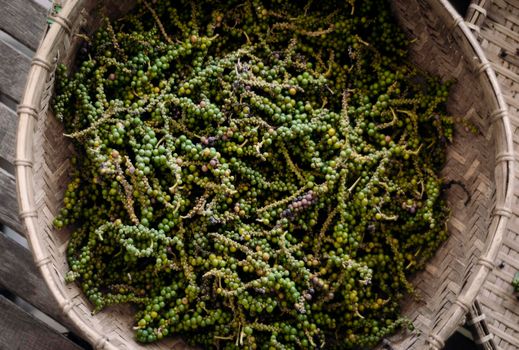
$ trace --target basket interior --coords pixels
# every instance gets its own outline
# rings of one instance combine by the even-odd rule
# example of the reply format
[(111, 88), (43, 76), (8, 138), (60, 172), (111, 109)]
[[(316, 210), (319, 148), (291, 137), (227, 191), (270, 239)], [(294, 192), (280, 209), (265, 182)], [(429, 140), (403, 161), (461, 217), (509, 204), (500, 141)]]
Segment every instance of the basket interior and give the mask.
[[(443, 17), (435, 16), (435, 8), (430, 7), (428, 1), (414, 0), (394, 0), (393, 4), (395, 14), (404, 28), (415, 41), (411, 47), (411, 59), (422, 69), (440, 76), (445, 80), (455, 80), (448, 107), (449, 113), (458, 119), (454, 142), (448, 146), (448, 159), (442, 175), (447, 181), (454, 180), (464, 184), (470, 195), (470, 199), (466, 205), (467, 195), (459, 186), (452, 186), (447, 192), (448, 203), (451, 208), (451, 217), (448, 223), (450, 238), (440, 249), (424, 270), (412, 277), (411, 282), (416, 286), (416, 296), (409, 296), (402, 306), (403, 313), (413, 321), (417, 331), (399, 334), (391, 339), (396, 348), (423, 349), (428, 332), (446, 316), (446, 310), (452, 305), (463, 286), (471, 277), (471, 272), (483, 250), (489, 233), (490, 218), (495, 205), (495, 133), (489, 117), (492, 95), (489, 89), (481, 88), (481, 75), (474, 69), (473, 58), (466, 55), (458, 37), (453, 34), (452, 27)], [(41, 111), (35, 132), (34, 145), (35, 173), (34, 182), (36, 205), (38, 213), (38, 237), (50, 257), (54, 273), (48, 283), (58, 290), (61, 298), (73, 301), (68, 312), (74, 312), (82, 321), (77, 330), (83, 334), (86, 327), (98, 334), (95, 340), (90, 332), (87, 336), (95, 345), (101, 338), (109, 339), (110, 344), (119, 349), (145, 349), (134, 341), (132, 326), (134, 321), (130, 307), (112, 307), (95, 316), (91, 316), (91, 307), (76, 284), (64, 284), (64, 276), (68, 269), (65, 255), (69, 233), (65, 230), (58, 232), (53, 228), (52, 221), (59, 211), (67, 183), (70, 166), (69, 160), (73, 150), (71, 143), (63, 137), (63, 129), (48, 108), (54, 78), (51, 73), (40, 107)], [(99, 24), (99, 20), (94, 17), (96, 2), (92, 0), (84, 0), (81, 20), (77, 20), (76, 30), (82, 25), (83, 31), (92, 32)], [(73, 62), (77, 41), (72, 39), (56, 50), (59, 60), (69, 65)], [(117, 17), (129, 9), (132, 3), (113, 0), (104, 2), (110, 17)], [(147, 349), (183, 348), (181, 340), (170, 339), (157, 344), (146, 346)]]

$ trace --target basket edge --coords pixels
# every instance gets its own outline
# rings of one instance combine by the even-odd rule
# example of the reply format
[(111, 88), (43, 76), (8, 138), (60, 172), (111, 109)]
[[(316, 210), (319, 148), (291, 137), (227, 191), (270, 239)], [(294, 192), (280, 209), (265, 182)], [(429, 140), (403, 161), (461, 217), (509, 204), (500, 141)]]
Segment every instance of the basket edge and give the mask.
[[(447, 0), (434, 1), (428, 0), (432, 7), (437, 7), (438, 13), (442, 14), (448, 22), (450, 16), (452, 31), (458, 30), (474, 56), (474, 66), (478, 60), (476, 70), (489, 85), (494, 104), (494, 110), (489, 117), (495, 129), (499, 128), (500, 132), (495, 131), (493, 139), (495, 146), (495, 164), (494, 173), (496, 178), (502, 178), (504, 181), (496, 181), (496, 197), (494, 209), (491, 215), (491, 223), (489, 227), (489, 231), (483, 253), (478, 260), (477, 266), (472, 278), (464, 285), (456, 300), (447, 311), (443, 318), (444, 322), (440, 322), (429, 332), (427, 341), (430, 349), (439, 350), (445, 346), (445, 342), (462, 323), (483, 284), (494, 266), (496, 257), (503, 240), (512, 212), (511, 204), (512, 204), (514, 180), (514, 152), (510, 118), (508, 114), (508, 110), (494, 71), (480, 46), (467, 24)], [(505, 136), (503, 139), (495, 137), (498, 133)]]
[[(445, 341), (458, 327), (462, 319), (467, 313), (481, 286), (494, 266), (494, 261), (500, 246), (512, 212), (511, 207), (514, 179), (514, 155), (510, 122), (506, 105), (494, 72), (491, 66), (469, 28), (463, 20), (446, 0), (436, 1), (427, 0), (432, 6), (441, 7), (440, 11), (447, 12), (452, 20), (454, 30), (461, 30), (463, 38), (467, 39), (476, 59), (481, 62), (478, 70), (490, 84), (497, 109), (491, 115), (493, 122), (499, 123), (506, 137), (502, 139), (493, 138), (496, 145), (496, 175), (506, 179), (503, 183), (505, 188), (501, 191), (497, 188), (496, 206), (494, 210), (484, 253), (479, 259), (478, 266), (473, 279), (466, 284), (458, 296), (457, 300), (448, 311), (447, 321), (436, 326), (428, 336), (428, 342), (432, 349), (441, 349)], [(38, 240), (36, 230), (37, 225), (33, 183), (34, 172), (33, 165), (32, 139), (35, 121), (38, 116), (39, 96), (31, 93), (40, 90), (50, 74), (51, 62), (48, 62), (52, 46), (71, 30), (67, 18), (73, 13), (79, 13), (79, 1), (67, 1), (59, 15), (52, 18), (57, 24), (51, 25), (33, 59), (23, 97), (17, 111), (19, 122), (17, 134), (15, 166), (18, 199), (21, 219), (27, 234), (36, 264), (40, 269), (53, 295), (66, 315), (77, 325), (87, 325), (74, 310), (72, 300), (66, 299), (57, 287), (50, 283), (52, 271), (49, 257), (45, 255), (43, 248)], [(107, 339), (88, 327), (81, 327), (80, 331), (90, 339), (96, 339), (95, 348), (116, 349)]]
[(60, 12), (49, 17), (52, 23), (48, 27), (32, 60), (25, 87), (23, 96), (17, 110), (19, 120), (17, 129), (15, 166), (17, 195), (19, 207), (19, 213), (33, 256), (36, 265), (39, 269), (51, 293), (60, 307), (62, 312), (76, 326), (76, 330), (88, 339), (95, 341), (93, 345), (95, 349), (117, 350), (117, 347), (110, 343), (108, 338), (100, 334), (86, 324), (75, 309), (73, 299), (67, 299), (53, 281), (52, 275), (54, 271), (51, 265), (51, 259), (46, 253), (37, 236), (37, 212), (35, 204), (33, 180), (34, 176), (34, 159), (33, 144), (34, 130), (38, 117), (42, 91), (52, 71), (52, 67), (56, 61), (56, 57), (53, 57), (53, 47), (71, 33), (71, 24), (69, 18), (78, 18), (81, 10), (81, 1), (65, 1)]

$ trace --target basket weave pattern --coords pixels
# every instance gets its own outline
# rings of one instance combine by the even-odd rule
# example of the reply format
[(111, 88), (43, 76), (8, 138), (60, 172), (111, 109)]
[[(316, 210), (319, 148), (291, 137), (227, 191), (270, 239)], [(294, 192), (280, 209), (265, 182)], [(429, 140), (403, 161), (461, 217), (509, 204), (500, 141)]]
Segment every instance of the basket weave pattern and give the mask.
[[(519, 198), (519, 193), (517, 185), (514, 192), (514, 210), (509, 227), (505, 234), (502, 245), (496, 259), (499, 268), (493, 270), (483, 285), (477, 297), (481, 312), (480, 322), (474, 322), (479, 332), (484, 349), (519, 349), (519, 301), (515, 296), (510, 282), (519, 268), (519, 213), (516, 208)], [(519, 57), (516, 50), (519, 46), (519, 2), (512, 0), (477, 0), (470, 5), (474, 12), (469, 12), (466, 18), (470, 23), (482, 47), (496, 72), (497, 79), (503, 88), (504, 99), (508, 105), (512, 130), (514, 137), (514, 147), (516, 154), (519, 149)]]
[[(471, 194), (471, 199), (465, 208), (463, 193), (453, 190), (449, 191), (448, 199), (453, 212), (449, 224), (450, 238), (428, 265), (425, 271), (415, 276), (413, 282), (427, 303), (411, 301), (404, 305), (404, 313), (414, 319), (417, 328), (431, 335), (427, 340), (432, 347), (442, 348), (445, 340), (464, 321), (464, 317), (488, 273), (493, 268), (495, 256), (500, 245), (510, 213), (511, 184), (505, 185), (502, 181), (512, 180), (513, 150), (510, 144), (510, 126), (502, 122), (506, 116), (506, 106), (502, 97), (494, 93), (499, 91), (494, 76), (486, 69), (489, 65), (463, 23), (461, 18), (447, 4), (443, 9), (449, 9), (452, 17), (447, 20), (433, 16), (423, 16), (424, 13), (437, 13), (442, 10), (438, 2), (421, 1), (417, 10), (411, 12), (406, 3), (396, 8), (403, 26), (409, 29), (418, 39), (416, 44), (412, 46), (412, 59), (421, 67), (446, 78), (455, 78), (458, 82), (453, 89), (449, 105), (449, 112), (455, 116), (463, 116), (465, 122), (460, 124), (453, 144), (448, 151), (448, 161), (443, 172), (445, 178), (462, 181)], [(398, 342), (398, 348), (425, 349), (422, 337), (410, 337)], [(463, 125), (475, 125), (479, 131), (478, 136), (465, 131)]]
[[(513, 148), (510, 124), (505, 104), (494, 75), (475, 40), (461, 19), (446, 1), (430, 0), (395, 0), (394, 5), (395, 13), (404, 27), (416, 40), (411, 49), (412, 60), (423, 69), (448, 79), (457, 79), (449, 106), (450, 113), (464, 118), (466, 125), (475, 125), (480, 132), (476, 134), (466, 131), (463, 122), (457, 129), (455, 140), (448, 150), (448, 160), (443, 173), (444, 179), (463, 182), (471, 194), (471, 200), (465, 206), (466, 194), (455, 187), (448, 192), (448, 201), (452, 209), (452, 216), (449, 222), (450, 237), (423, 271), (412, 278), (419, 298), (410, 297), (403, 304), (403, 311), (415, 324), (418, 331), (398, 334), (390, 340), (395, 349), (441, 349), (445, 341), (462, 322), (482, 284), (491, 270), (509, 218), (513, 184)], [(69, 158), (73, 151), (71, 146), (62, 135), (63, 129), (48, 109), (57, 61), (72, 64), (77, 41), (73, 35), (81, 28), (91, 33), (98, 23), (91, 15), (95, 2), (91, 0), (66, 2), (61, 12), (53, 17), (54, 24), (50, 26), (33, 61), (24, 98), (18, 112), (20, 117), (17, 145), (17, 184), (22, 217), (37, 264), (56, 299), (79, 331), (99, 349), (145, 349), (133, 341), (132, 318), (130, 307), (113, 307), (95, 316), (91, 316), (91, 307), (76, 284), (64, 284), (64, 276), (68, 269), (66, 261), (67, 231), (56, 232), (52, 225), (52, 221), (60, 208), (70, 169)], [(171, 339), (145, 348), (152, 349), (188, 348), (179, 340)], [(116, 16), (126, 10), (115, 0), (105, 2), (110, 14)]]

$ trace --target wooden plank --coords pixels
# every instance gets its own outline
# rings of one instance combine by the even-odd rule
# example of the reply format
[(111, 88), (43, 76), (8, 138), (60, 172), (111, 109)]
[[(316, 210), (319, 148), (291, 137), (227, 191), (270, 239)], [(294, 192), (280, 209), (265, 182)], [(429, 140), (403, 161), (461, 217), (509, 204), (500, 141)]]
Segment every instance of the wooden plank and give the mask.
[[(508, 317), (501, 317), (495, 320), (509, 328), (515, 329), (515, 321), (518, 317), (517, 313), (514, 313), (515, 306), (516, 302), (510, 304), (506, 306), (503, 305), (499, 302), (492, 300), (487, 299), (483, 302), (485, 306), (492, 310), (497, 314), (502, 314), (507, 313)], [(510, 309), (507, 307), (509, 306), (513, 307)], [(480, 303), (482, 302), (480, 299)]]
[(505, 49), (509, 51), (513, 51), (516, 49), (513, 44), (514, 43), (507, 42), (500, 37), (500, 36), (495, 34), (495, 31), (491, 28), (486, 28), (486, 27), (481, 30), (480, 34), (482, 38), (486, 40), (491, 44), (496, 47), (501, 49)]
[(490, 28), (491, 26), (496, 31), (500, 33), (507, 39), (511, 39), (515, 42), (519, 42), (519, 34), (518, 34), (501, 24), (495, 22), (490, 24)]
[[(17, 118), (16, 113), (12, 110), (0, 102), (0, 159), (3, 159), (12, 165), (14, 161), (15, 155), (15, 142), (16, 138)], [(12, 169), (10, 169), (12, 173)]]
[(0, 223), (2, 223), (21, 233), (23, 231), (18, 215), (18, 206), (15, 183), (15, 179), (13, 175), (9, 173), (4, 169), (0, 168)]
[(81, 348), (64, 336), (56, 332), (42, 322), (23, 310), (7, 299), (0, 295), (0, 331), (0, 349), (41, 350), (81, 350)]
[[(516, 12), (519, 11), (519, 5), (516, 0), (505, 0), (504, 3), (506, 3), (509, 8), (510, 6), (509, 10), (512, 12)], [(514, 11), (514, 7), (515, 9), (517, 11)]]
[(0, 287), (20, 297), (52, 318), (70, 328), (70, 322), (65, 318), (55, 300), (41, 276), (39, 271), (35, 265), (30, 251), (19, 244), (1, 232), (0, 233), (0, 272)]
[[(493, 324), (489, 324), (488, 327), (490, 331), (490, 333), (492, 333), (499, 338), (506, 341), (508, 344), (506, 345), (515, 345), (517, 340), (511, 335), (500, 329)], [(512, 348), (507, 348), (510, 349), (514, 349)], [(496, 316), (500, 317), (497, 315), (496, 315)], [(498, 320), (500, 319), (499, 317)]]
[[(519, 75), (509, 69), (503, 67), (499, 64), (491, 61), (491, 65), (495, 72), (510, 80), (515, 84), (519, 83)], [(499, 75), (498, 78), (499, 80)]]
[[(491, 3), (493, 6), (497, 6), (501, 8), (504, 8), (510, 11), (514, 11), (512, 7), (515, 7), (519, 10), (519, 8), (517, 4), (516, 5), (516, 0), (492, 0)], [(511, 7), (512, 8), (508, 9), (507, 9), (507, 7)]]
[(498, 8), (500, 7), (493, 6), (489, 11), (488, 9), (487, 21), (496, 22), (496, 23), (507, 22), (507, 21), (512, 23), (515, 25), (519, 25), (519, 19), (514, 16), (510, 16), (508, 12), (504, 9)]
[(30, 59), (26, 56), (3, 41), (0, 40), (0, 91), (14, 100), (18, 102), (21, 98), (30, 66)]
[[(519, 110), (519, 99), (516, 99), (508, 95), (504, 95), (505, 101), (509, 106)], [(511, 116), (512, 118), (510, 119), (514, 119), (515, 113), (512, 115)]]
[(0, 0), (0, 7), (2, 10), (2, 14), (0, 17), (0, 29), (7, 33), (32, 50), (36, 50), (43, 33), (46, 22), (47, 10), (32, 0)]

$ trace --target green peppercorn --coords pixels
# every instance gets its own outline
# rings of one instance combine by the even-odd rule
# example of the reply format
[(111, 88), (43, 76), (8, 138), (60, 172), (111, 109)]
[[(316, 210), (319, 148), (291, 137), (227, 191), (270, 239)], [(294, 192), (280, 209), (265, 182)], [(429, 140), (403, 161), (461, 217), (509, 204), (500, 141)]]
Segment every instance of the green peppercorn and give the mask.
[(328, 348), (349, 349), (370, 347), (409, 322), (399, 315), (398, 303), (412, 288), (406, 277), (421, 268), (446, 238), (445, 223), (448, 213), (441, 198), (442, 184), (438, 174), (445, 158), (445, 143), (453, 138), (453, 121), (443, 112), (449, 86), (406, 63), (407, 40), (390, 16), (389, 4), (380, 0), (366, 0), (352, 12), (352, 2), (323, 1), (306, 7), (296, 2), (255, 0), (249, 3), (175, 1), (142, 2), (114, 27), (107, 21), (92, 37), (70, 77), (64, 66), (58, 66), (54, 110), (75, 142), (77, 156), (61, 209), (53, 224), (58, 229), (74, 224), (67, 251), (70, 272), (65, 276), (68, 282), (77, 281), (97, 312), (112, 304), (129, 303), (136, 305), (136, 340), (143, 343), (154, 342), (174, 333), (206, 348), (312, 349), (323, 342)]

